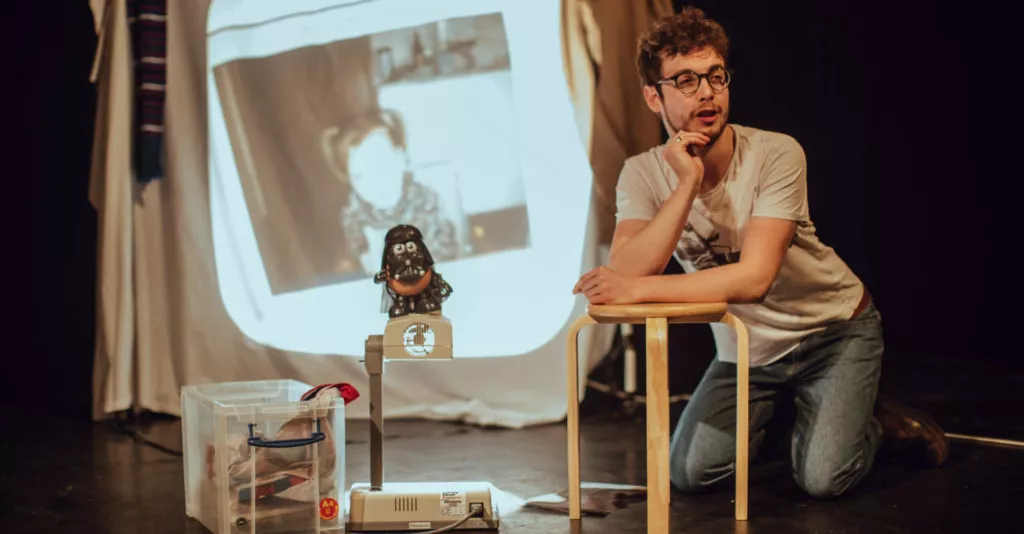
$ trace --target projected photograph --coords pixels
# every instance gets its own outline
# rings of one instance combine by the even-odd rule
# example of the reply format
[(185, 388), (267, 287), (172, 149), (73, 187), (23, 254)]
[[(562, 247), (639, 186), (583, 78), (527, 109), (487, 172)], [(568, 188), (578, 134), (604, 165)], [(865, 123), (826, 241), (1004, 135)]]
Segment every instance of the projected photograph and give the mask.
[(498, 13), (441, 20), (426, 24), (298, 48), (268, 56), (234, 59), (214, 67), (213, 78), (231, 146), (230, 157), (238, 171), (246, 206), (272, 295), (368, 279), (380, 269), (385, 233), (396, 224), (413, 224), (423, 232), (425, 244), (438, 264), (490, 254), (531, 248), (531, 236), (513, 108), (512, 76), (508, 42), (502, 16)]

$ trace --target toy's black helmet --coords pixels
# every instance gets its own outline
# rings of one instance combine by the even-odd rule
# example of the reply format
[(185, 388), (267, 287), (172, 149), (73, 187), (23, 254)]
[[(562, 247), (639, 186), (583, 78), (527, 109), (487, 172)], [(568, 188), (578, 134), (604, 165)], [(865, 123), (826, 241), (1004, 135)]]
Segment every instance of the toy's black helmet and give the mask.
[(406, 224), (402, 224), (396, 226), (389, 230), (385, 237), (385, 247), (382, 255), (381, 270), (383, 271), (387, 263), (387, 259), (394, 245), (398, 243), (415, 242), (420, 252), (426, 261), (426, 267), (433, 267), (434, 261), (428, 249), (424, 243), (422, 233), (419, 229), (414, 226)]
[(414, 226), (406, 224), (402, 224), (394, 227), (388, 231), (385, 237), (386, 244), (389, 246), (399, 242), (403, 243), (411, 240), (415, 241), (422, 242), (422, 234), (420, 230)]

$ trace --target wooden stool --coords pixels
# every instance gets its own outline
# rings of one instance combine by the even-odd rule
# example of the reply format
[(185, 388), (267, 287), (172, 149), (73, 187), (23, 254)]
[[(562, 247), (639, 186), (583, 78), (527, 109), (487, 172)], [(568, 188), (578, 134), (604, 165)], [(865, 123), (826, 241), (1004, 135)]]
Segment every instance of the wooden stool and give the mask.
[(735, 487), (735, 520), (747, 521), (749, 382), (748, 334), (745, 325), (728, 311), (726, 303), (682, 303), (674, 304), (590, 305), (587, 313), (573, 323), (568, 336), (567, 355), (569, 501), (570, 520), (578, 520), (581, 516), (578, 373), (577, 335), (584, 326), (598, 323), (631, 324), (646, 324), (647, 492), (649, 534), (669, 534), (670, 474), (669, 453), (670, 437), (667, 336), (668, 324), (687, 323), (723, 323), (732, 326), (737, 334), (737, 395)]

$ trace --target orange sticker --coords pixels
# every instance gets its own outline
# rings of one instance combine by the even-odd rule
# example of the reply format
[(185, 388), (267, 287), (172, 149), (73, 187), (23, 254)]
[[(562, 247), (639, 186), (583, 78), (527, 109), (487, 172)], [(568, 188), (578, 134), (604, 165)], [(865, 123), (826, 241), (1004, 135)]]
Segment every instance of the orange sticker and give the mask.
[(319, 508), (320, 517), (325, 520), (333, 520), (338, 516), (339, 510), (338, 502), (334, 499), (329, 497), (321, 500)]

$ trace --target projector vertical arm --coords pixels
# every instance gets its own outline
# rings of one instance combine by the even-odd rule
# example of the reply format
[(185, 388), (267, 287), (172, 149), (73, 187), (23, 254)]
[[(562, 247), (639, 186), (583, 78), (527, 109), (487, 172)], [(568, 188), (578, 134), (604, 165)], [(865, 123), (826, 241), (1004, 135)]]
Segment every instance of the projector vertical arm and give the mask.
[(383, 433), (382, 388), (382, 379), (384, 363), (383, 336), (379, 335), (371, 335), (365, 341), (365, 365), (369, 375), (370, 389), (370, 441), (371, 463), (371, 491), (378, 491), (382, 490), (383, 474), (383, 453), (382, 449)]

